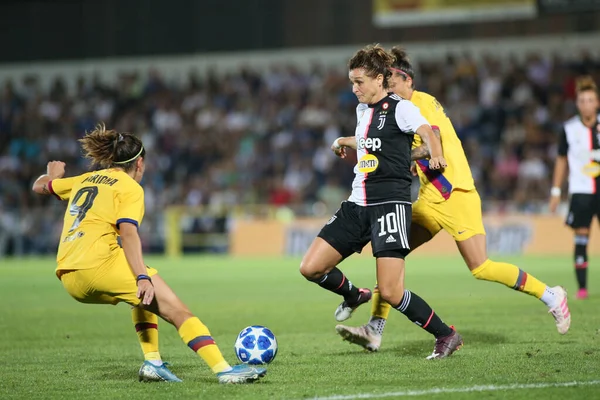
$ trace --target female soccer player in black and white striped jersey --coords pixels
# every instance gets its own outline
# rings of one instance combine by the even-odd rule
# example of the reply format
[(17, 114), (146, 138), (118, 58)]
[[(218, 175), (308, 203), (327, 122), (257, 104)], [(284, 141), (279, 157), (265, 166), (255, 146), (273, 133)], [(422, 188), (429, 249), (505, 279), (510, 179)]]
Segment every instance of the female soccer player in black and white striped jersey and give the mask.
[[(395, 59), (389, 84), (396, 94), (411, 101), (421, 112), (441, 138), (444, 153), (449, 165), (442, 171), (428, 169), (427, 149), (415, 138), (411, 157), (416, 160), (417, 172), (421, 183), (418, 199), (412, 206), (412, 221), (409, 242), (412, 251), (430, 240), (442, 230), (453, 236), (458, 249), (473, 277), (479, 280), (499, 283), (539, 299), (547, 306), (559, 333), (566, 334), (569, 330), (571, 318), (565, 291), (562, 287), (551, 287), (513, 264), (488, 259), (486, 244), (486, 236), (481, 209), (481, 202), (461, 143), (442, 105), (432, 96), (415, 88), (415, 72), (404, 49), (396, 47), (390, 50)], [(370, 319), (367, 324), (356, 327), (341, 325), (336, 326), (336, 330), (345, 340), (371, 351), (379, 350), (391, 306), (383, 301), (376, 286), (373, 294)]]
[(388, 80), (393, 59), (381, 46), (368, 46), (358, 52), (349, 62), (349, 76), (354, 92), (360, 103), (357, 107), (357, 125), (354, 136), (335, 139), (332, 149), (337, 156), (345, 157), (347, 148), (357, 151), (357, 162), (351, 196), (322, 229), (303, 258), (300, 271), (304, 277), (324, 288), (345, 298), (334, 314), (338, 321), (346, 320), (357, 307), (371, 299), (371, 290), (356, 288), (337, 267), (340, 262), (355, 252), (359, 252), (370, 241), (376, 262), (380, 296), (416, 324), (436, 337), (435, 351), (428, 358), (446, 358), (462, 345), (462, 337), (442, 321), (424, 300), (404, 287), (404, 259), (410, 249), (408, 238), (411, 220), (411, 147), (415, 133), (420, 136), (431, 152), (429, 167), (434, 170), (446, 167), (446, 162), (442, 154), (441, 143), (426, 120), (411, 102), (388, 92)]
[(577, 298), (584, 299), (588, 298), (587, 285), (587, 273), (588, 261), (587, 246), (589, 241), (590, 227), (595, 214), (600, 221), (600, 131), (599, 96), (597, 86), (590, 76), (579, 78), (576, 85), (578, 114), (565, 122), (563, 130), (560, 137), (559, 146), (555, 167), (549, 208), (551, 212), (555, 212), (561, 200), (561, 188), (567, 173), (569, 169), (569, 182), (570, 208), (566, 222), (573, 230), (575, 234), (575, 248), (574, 252), (575, 270), (579, 289), (577, 293)]

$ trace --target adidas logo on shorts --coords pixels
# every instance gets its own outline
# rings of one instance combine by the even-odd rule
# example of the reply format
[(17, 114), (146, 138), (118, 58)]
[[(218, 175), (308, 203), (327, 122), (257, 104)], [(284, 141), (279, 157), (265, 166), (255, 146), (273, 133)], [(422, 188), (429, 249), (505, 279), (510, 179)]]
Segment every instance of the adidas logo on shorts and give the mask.
[(386, 239), (385, 243), (393, 243), (397, 242), (395, 238), (391, 235)]

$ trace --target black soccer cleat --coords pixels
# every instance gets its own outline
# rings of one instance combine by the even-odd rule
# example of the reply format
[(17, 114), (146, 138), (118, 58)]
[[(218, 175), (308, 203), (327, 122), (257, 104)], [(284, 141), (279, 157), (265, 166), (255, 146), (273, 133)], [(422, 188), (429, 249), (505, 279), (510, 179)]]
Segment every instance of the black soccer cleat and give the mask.
[(436, 338), (436, 341), (433, 353), (426, 359), (439, 359), (448, 357), (463, 346), (463, 341), (462, 336), (452, 328), (452, 333), (448, 336)]

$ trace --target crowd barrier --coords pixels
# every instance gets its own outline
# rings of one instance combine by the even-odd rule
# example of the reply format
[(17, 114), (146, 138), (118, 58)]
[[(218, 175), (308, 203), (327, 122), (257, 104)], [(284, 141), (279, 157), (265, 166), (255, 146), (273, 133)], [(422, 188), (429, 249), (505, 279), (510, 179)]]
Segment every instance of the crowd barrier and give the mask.
[[(564, 224), (564, 218), (559, 216), (509, 215), (505, 216), (484, 216), (487, 235), (488, 252), (492, 254), (517, 255), (569, 255), (573, 253), (574, 240), (572, 230)], [(232, 225), (230, 235), (230, 254), (237, 256), (301, 256), (306, 250), (327, 219), (302, 219), (289, 222), (236, 220)], [(416, 250), (414, 254), (443, 255), (452, 255), (457, 253), (456, 246), (451, 236), (445, 232), (441, 232), (430, 241)], [(600, 229), (595, 221), (592, 228), (590, 244), (588, 248), (590, 255), (600, 255)], [(363, 255), (371, 255), (371, 250), (369, 246), (362, 250)]]

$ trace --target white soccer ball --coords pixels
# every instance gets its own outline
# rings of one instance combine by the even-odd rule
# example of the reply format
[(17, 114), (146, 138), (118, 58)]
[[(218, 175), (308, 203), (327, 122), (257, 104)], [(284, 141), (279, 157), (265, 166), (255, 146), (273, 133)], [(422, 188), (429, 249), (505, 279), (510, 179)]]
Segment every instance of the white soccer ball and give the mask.
[(263, 326), (256, 325), (247, 327), (240, 332), (237, 338), (234, 346), (236, 355), (241, 362), (254, 365), (263, 364), (267, 364), (273, 361), (277, 353), (278, 345), (275, 336), (271, 330)]

